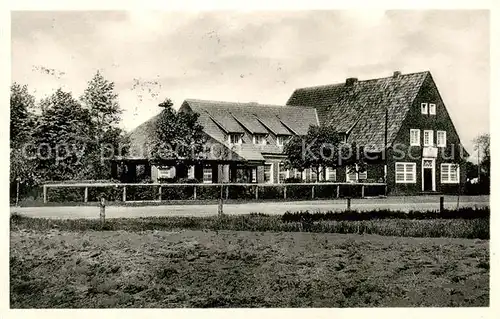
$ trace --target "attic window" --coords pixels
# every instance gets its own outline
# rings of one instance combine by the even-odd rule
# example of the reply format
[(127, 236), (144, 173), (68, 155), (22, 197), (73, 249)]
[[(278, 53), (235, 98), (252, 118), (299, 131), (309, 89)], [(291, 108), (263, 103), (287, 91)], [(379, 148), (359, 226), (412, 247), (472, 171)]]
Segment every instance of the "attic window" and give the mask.
[(229, 140), (229, 144), (242, 144), (242, 138), (241, 134), (237, 133), (230, 133), (228, 138)]
[(436, 104), (429, 104), (429, 114), (432, 115), (436, 115)]
[(428, 114), (428, 104), (426, 103), (421, 103), (421, 113), (424, 114)]
[(266, 138), (265, 134), (255, 134), (253, 137), (253, 144), (266, 145)]

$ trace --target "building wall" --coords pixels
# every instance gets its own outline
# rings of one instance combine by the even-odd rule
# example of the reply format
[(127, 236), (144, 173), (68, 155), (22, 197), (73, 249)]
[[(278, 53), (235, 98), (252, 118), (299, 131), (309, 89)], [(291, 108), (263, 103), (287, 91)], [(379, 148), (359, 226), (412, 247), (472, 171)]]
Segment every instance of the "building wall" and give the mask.
[[(442, 100), (435, 84), (429, 75), (425, 81), (412, 106), (393, 144), (393, 148), (388, 154), (388, 192), (391, 194), (401, 194), (406, 195), (422, 193), (422, 158), (424, 130), (433, 130), (433, 141), (436, 145), (437, 131), (446, 131), (446, 148), (438, 148), (438, 154), (435, 160), (435, 176), (436, 192), (451, 193), (457, 193), (459, 185), (455, 184), (441, 184), (440, 167), (441, 163), (450, 163), (452, 160), (445, 158), (450, 156), (453, 152), (456, 152), (455, 156), (459, 156), (461, 144), (457, 132)], [(395, 184), (395, 166), (396, 162), (411, 162), (416, 163), (416, 183), (410, 184)], [(436, 104), (436, 115), (421, 114), (421, 103), (432, 103)], [(410, 129), (420, 129), (420, 146), (410, 146)], [(460, 169), (462, 184), (464, 176), (464, 168)]]

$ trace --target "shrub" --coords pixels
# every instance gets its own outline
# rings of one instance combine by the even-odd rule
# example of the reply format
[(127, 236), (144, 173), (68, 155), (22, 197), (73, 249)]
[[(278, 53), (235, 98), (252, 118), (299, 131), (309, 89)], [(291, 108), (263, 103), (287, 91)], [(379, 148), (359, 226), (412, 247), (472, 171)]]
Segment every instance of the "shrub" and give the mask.
[(84, 187), (47, 187), (47, 200), (54, 202), (84, 202)]
[(310, 211), (288, 212), (282, 215), (282, 222), (297, 222), (305, 220), (316, 221), (354, 221), (369, 220), (392, 219), (432, 220), (437, 219), (484, 219), (488, 220), (490, 216), (490, 208), (478, 208), (466, 207), (455, 210), (445, 210), (441, 213), (437, 211), (410, 211), (410, 212), (386, 210), (375, 210), (363, 212), (353, 211), (348, 211), (336, 212), (332, 211), (313, 213), (308, 212)]

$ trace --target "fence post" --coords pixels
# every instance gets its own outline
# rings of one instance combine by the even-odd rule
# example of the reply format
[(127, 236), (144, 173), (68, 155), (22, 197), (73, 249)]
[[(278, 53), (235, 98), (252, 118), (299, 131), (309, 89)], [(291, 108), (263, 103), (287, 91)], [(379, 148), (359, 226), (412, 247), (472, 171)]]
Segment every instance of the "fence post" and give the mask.
[(347, 211), (350, 211), (351, 209), (351, 198), (349, 197), (347, 197)]
[(16, 207), (20, 206), (19, 205), (19, 201), (20, 185), (20, 179), (18, 178), (16, 178)]
[(104, 226), (105, 222), (105, 198), (102, 196), (100, 200), (100, 215), (101, 229)]
[(88, 187), (85, 187), (84, 194), (84, 202), (88, 202)]
[(126, 186), (123, 186), (123, 190), (122, 199), (123, 202), (126, 202)]
[(365, 185), (362, 185), (361, 192), (361, 198), (362, 198), (366, 197), (364, 196), (365, 192)]
[(193, 199), (196, 200), (197, 198), (197, 192), (196, 185), (192, 186), (194, 187), (193, 192)]
[(284, 186), (284, 192), (283, 190), (284, 198), (285, 200), (287, 196), (287, 188), (288, 187)]
[(337, 185), (336, 190), (336, 198), (339, 198), (340, 196), (340, 185)]
[(311, 196), (313, 200), (315, 196), (315, 187), (313, 184), (312, 189), (312, 191)]
[(47, 187), (45, 184), (43, 187), (43, 199), (44, 203), (47, 203)]
[(444, 196), (440, 196), (440, 213), (443, 213), (444, 209)]
[(220, 217), (223, 213), (223, 199), (221, 198), (219, 198), (218, 203), (218, 214)]
[(159, 200), (161, 203), (162, 199), (162, 187), (160, 183), (158, 191), (159, 193)]
[(255, 199), (258, 199), (258, 194), (259, 188), (260, 187), (256, 186), (255, 195)]
[(225, 199), (227, 200), (229, 196), (229, 186), (226, 186)]

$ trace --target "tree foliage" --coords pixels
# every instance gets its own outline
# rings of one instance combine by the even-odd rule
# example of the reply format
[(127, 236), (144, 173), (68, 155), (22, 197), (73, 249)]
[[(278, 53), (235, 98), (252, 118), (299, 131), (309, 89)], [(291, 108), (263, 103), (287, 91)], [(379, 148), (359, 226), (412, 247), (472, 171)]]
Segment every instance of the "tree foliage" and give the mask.
[(199, 124), (198, 119), (199, 115), (197, 113), (184, 111), (179, 112), (174, 110), (172, 101), (167, 99), (158, 105), (162, 108), (156, 127), (156, 139), (153, 143), (152, 156), (154, 160), (169, 159), (181, 160), (191, 160), (196, 162), (204, 157), (204, 148), (206, 140), (202, 125)]
[(34, 109), (35, 99), (28, 91), (28, 87), (25, 85), (21, 86), (20, 84), (15, 83), (11, 85), (10, 106), (10, 139), (11, 147), (18, 147), (29, 139), (34, 119), (30, 114), (30, 109)]
[[(78, 100), (69, 92), (58, 89), (51, 95), (36, 103), (34, 97), (29, 94), (27, 86), (23, 86), (16, 83), (12, 83), (10, 100), (11, 116), (10, 120), (11, 150), (11, 182), (19, 180), (25, 184), (35, 184), (45, 180), (92, 179), (107, 179), (111, 177), (110, 159), (118, 155), (125, 155), (120, 151), (126, 151), (128, 142), (123, 130), (119, 126), (121, 112), (118, 102), (118, 97), (114, 89), (114, 83), (107, 80), (98, 71), (89, 82), (82, 96)], [(41, 110), (40, 114), (34, 112), (35, 108)]]
[(11, 85), (10, 108), (10, 184), (18, 182), (30, 184), (34, 184), (38, 180), (35, 168), (36, 162), (32, 159), (22, 155), (26, 144), (31, 142), (32, 138), (32, 131), (36, 118), (29, 112), (34, 108), (35, 98), (29, 92), (27, 86), (14, 83)]
[(477, 136), (474, 140), (474, 149), (475, 151), (479, 151), (479, 155), (480, 157), (478, 160), (481, 167), (481, 171), (484, 172), (485, 175), (490, 176), (490, 169), (491, 165), (490, 156), (490, 135), (488, 134), (484, 134)]
[(358, 147), (354, 144), (349, 144), (344, 142), (344, 136), (335, 131), (331, 126), (310, 126), (305, 136), (294, 136), (284, 145), (284, 153), (287, 157), (285, 164), (288, 168), (293, 168), (302, 171), (306, 169), (312, 169), (318, 175), (327, 167), (333, 168), (349, 166), (359, 171), (364, 170), (365, 165), (362, 147)]
[(39, 117), (38, 122), (34, 130), (34, 138), (35, 146), (38, 151), (38, 163), (37, 167), (44, 179), (53, 180), (58, 180), (73, 179), (78, 177), (83, 165), (82, 159), (87, 151), (86, 146), (91, 140), (91, 119), (89, 111), (84, 109), (78, 101), (74, 99), (71, 93), (58, 89), (56, 92), (42, 101), (42, 113)]
[(89, 140), (87, 143), (87, 152), (88, 156), (85, 157), (85, 167), (81, 174), (84, 179), (107, 179), (111, 177), (110, 160), (116, 156), (122, 156), (126, 154), (128, 141), (123, 130), (118, 127), (121, 117), (122, 112), (118, 102), (118, 95), (115, 91), (114, 87), (114, 83), (105, 79), (102, 74), (98, 71), (88, 83), (83, 95), (80, 99), (83, 105), (84, 109), (88, 111), (90, 117), (89, 128)]

